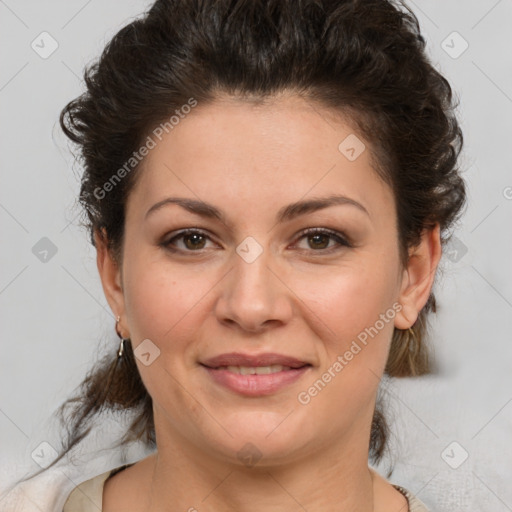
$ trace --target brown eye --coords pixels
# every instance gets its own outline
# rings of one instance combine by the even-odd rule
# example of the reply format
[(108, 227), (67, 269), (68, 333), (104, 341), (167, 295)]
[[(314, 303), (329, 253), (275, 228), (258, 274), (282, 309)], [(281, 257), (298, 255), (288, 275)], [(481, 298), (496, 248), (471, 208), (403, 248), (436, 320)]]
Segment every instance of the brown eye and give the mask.
[(326, 249), (329, 244), (329, 239), (332, 238), (328, 235), (322, 234), (312, 234), (314, 235), (309, 235), (307, 238), (309, 243), (312, 248), (317, 249)]
[(193, 234), (189, 234), (185, 235), (182, 237), (184, 241), (186, 247), (193, 250), (198, 249), (202, 249), (204, 246), (204, 236), (200, 234), (195, 233)]
[(315, 252), (320, 252), (327, 253), (338, 250), (344, 247), (352, 247), (345, 236), (340, 233), (334, 231), (318, 228), (310, 228), (302, 233), (302, 235), (298, 240), (305, 239), (307, 242), (308, 247), (299, 247), (305, 250), (311, 249)]
[(169, 239), (162, 244), (165, 248), (171, 251), (192, 252), (198, 252), (205, 248), (207, 241), (211, 239), (205, 234), (200, 231), (189, 229), (191, 230), (186, 230), (179, 233)]

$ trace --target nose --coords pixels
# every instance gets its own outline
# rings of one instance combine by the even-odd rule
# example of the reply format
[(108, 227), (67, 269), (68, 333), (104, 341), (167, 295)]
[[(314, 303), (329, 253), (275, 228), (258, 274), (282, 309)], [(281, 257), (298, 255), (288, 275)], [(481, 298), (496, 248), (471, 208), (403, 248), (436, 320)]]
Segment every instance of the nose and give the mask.
[(278, 272), (269, 250), (265, 249), (256, 260), (249, 263), (236, 253), (233, 254), (232, 269), (219, 284), (221, 288), (219, 297), (216, 303), (215, 312), (219, 321), (229, 327), (252, 333), (262, 332), (272, 327), (280, 326), (289, 322), (292, 316), (293, 310), (292, 292), (286, 286)]

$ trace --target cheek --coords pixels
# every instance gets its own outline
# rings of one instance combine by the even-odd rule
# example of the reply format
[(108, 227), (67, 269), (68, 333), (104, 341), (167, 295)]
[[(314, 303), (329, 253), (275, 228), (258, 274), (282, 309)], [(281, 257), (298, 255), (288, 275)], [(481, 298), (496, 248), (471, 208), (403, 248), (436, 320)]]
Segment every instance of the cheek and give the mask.
[(145, 338), (154, 339), (156, 344), (162, 348), (165, 340), (173, 339), (172, 348), (179, 348), (179, 340), (185, 336), (187, 330), (198, 323), (191, 320), (201, 309), (201, 300), (215, 284), (209, 280), (207, 273), (172, 267), (170, 263), (165, 263), (161, 259), (153, 261), (148, 258), (141, 257), (134, 259), (125, 266), (125, 300), (127, 315), (130, 321), (130, 331), (136, 344)]
[(134, 350), (145, 339), (151, 340), (160, 350), (159, 356), (147, 367), (136, 358), (136, 363), (140, 376), (154, 403), (173, 418), (180, 417), (184, 424), (191, 422), (198, 428), (205, 421), (205, 428), (209, 427), (208, 418), (203, 418), (200, 405), (190, 395), (198, 371), (203, 371), (197, 366), (198, 352), (205, 349), (204, 340), (210, 326), (216, 321), (212, 316), (216, 286), (224, 273), (205, 268), (200, 270), (197, 266), (175, 265), (161, 257), (151, 259), (149, 254), (143, 255), (141, 250), (141, 256), (133, 257), (125, 268), (125, 302), (131, 337)]
[(207, 274), (192, 270), (181, 271), (167, 262), (160, 260), (151, 262), (149, 257), (134, 258), (125, 268), (125, 302), (131, 337), (134, 351), (143, 340), (150, 339), (158, 348), (161, 354), (147, 367), (136, 358), (136, 363), (142, 380), (156, 404), (164, 404), (166, 410), (188, 410), (192, 407), (188, 396), (176, 382), (186, 382), (189, 370), (196, 370), (193, 366), (195, 345), (193, 341), (199, 339), (203, 319), (199, 318), (204, 308), (203, 302), (215, 283)]
[(385, 267), (380, 268), (377, 266), (343, 270), (319, 276), (318, 274), (307, 279), (302, 275), (296, 281), (294, 285), (298, 296), (304, 299), (305, 303), (311, 307), (321, 320), (326, 324), (326, 328), (330, 328), (335, 332), (346, 338), (345, 334), (353, 334), (371, 325), (378, 319), (379, 315), (391, 307), (396, 296), (395, 276)]
[(296, 287), (301, 286), (299, 293), (309, 308), (309, 325), (317, 325), (314, 334), (318, 341), (316, 345), (322, 356), (321, 366), (315, 378), (305, 384), (297, 398), (300, 404), (305, 406), (304, 411), (309, 411), (309, 416), (305, 418), (304, 428), (316, 429), (314, 422), (308, 418), (324, 418), (327, 423), (336, 424), (341, 428), (348, 428), (349, 423), (372, 403), (387, 360), (394, 324), (394, 317), (397, 311), (393, 285), (394, 275), (374, 265), (371, 270), (361, 269), (357, 272), (352, 271), (341, 272), (321, 281), (322, 288), (318, 279), (314, 280), (317, 286), (305, 286), (305, 280), (297, 280)]

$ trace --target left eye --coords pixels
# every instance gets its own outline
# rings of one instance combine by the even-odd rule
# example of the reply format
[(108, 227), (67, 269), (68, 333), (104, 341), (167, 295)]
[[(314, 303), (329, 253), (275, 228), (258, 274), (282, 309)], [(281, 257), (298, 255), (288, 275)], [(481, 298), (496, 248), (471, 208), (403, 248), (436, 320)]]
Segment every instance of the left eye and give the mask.
[[(350, 243), (340, 234), (336, 232), (328, 230), (316, 228), (312, 228), (303, 232), (299, 240), (306, 239), (310, 247), (316, 251), (320, 250), (331, 249), (337, 245), (350, 247)], [(329, 246), (329, 242), (333, 240), (335, 241), (334, 246)]]

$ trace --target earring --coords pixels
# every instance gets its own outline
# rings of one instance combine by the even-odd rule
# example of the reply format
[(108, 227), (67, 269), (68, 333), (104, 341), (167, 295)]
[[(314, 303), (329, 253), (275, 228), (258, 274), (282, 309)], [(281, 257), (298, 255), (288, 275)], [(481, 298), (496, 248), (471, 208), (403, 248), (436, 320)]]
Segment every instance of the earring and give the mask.
[(118, 324), (120, 320), (120, 316), (117, 316), (116, 320), (116, 324), (115, 329), (117, 334), (121, 341), (119, 347), (117, 356), (120, 358), (123, 356), (124, 348), (124, 344), (125, 340), (122, 336), (118, 329)]

